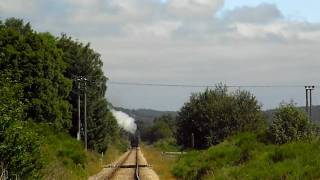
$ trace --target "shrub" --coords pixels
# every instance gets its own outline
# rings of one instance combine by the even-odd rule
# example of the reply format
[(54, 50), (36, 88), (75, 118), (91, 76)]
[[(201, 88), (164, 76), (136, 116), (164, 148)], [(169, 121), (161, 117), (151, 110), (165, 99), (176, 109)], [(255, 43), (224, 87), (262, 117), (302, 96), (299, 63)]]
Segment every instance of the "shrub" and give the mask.
[(20, 178), (25, 179), (29, 178), (33, 179), (35, 178), (39, 178), (39, 171), (42, 166), (42, 162), (40, 154), (40, 143), (38, 135), (33, 131), (27, 128), (26, 125), (28, 123), (19, 122), (15, 122), (8, 128), (6, 130), (2, 135), (1, 143), (0, 148), (0, 158), (2, 163), (4, 163), (4, 168), (8, 170), (9, 174), (9, 177), (14, 177), (14, 175), (18, 175)]
[(9, 173), (9, 178), (13, 178), (15, 174), (23, 179), (32, 178), (32, 179), (40, 177), (38, 171), (41, 167), (42, 163), (39, 151), (40, 143), (39, 138), (37, 133), (36, 133), (28, 127), (29, 123), (22, 121), (24, 119), (23, 115), (24, 105), (20, 102), (21, 95), (20, 91), (22, 87), (20, 85), (12, 82), (7, 73), (3, 72), (0, 76), (0, 145), (0, 163), (4, 166), (0, 168), (6, 169)]
[(174, 138), (168, 138), (166, 139), (162, 139), (154, 143), (154, 147), (155, 147), (161, 150), (162, 151), (178, 151), (179, 149), (179, 148), (176, 144), (176, 142)]
[(172, 170), (177, 179), (250, 179), (263, 179), (267, 180), (272, 179), (320, 179), (320, 173), (319, 169), (320, 165), (320, 142), (317, 138), (306, 141), (300, 141), (292, 142), (280, 145), (266, 144), (259, 142), (255, 134), (247, 133), (242, 133), (229, 138), (223, 142), (206, 150), (196, 151), (192, 151), (183, 156), (177, 161)]
[(274, 119), (273, 121), (268, 129), (268, 139), (273, 143), (278, 144), (282, 144), (296, 140), (300, 140), (312, 136), (312, 134), (316, 133), (316, 127), (311, 121), (308, 117), (306, 113), (299, 109), (300, 108), (295, 107), (293, 103), (286, 104), (282, 103), (279, 108), (275, 114)]

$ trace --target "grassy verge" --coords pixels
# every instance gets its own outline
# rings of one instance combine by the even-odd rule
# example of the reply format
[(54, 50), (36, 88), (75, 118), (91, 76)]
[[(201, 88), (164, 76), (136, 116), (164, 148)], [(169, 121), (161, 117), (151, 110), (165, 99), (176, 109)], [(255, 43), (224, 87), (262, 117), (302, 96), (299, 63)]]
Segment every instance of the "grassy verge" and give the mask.
[(320, 173), (319, 168), (320, 166), (320, 144), (319, 140), (305, 141), (295, 142), (282, 145), (267, 145), (259, 142), (254, 134), (241, 134), (218, 145), (202, 151), (193, 151), (182, 157), (173, 168), (173, 173), (181, 179), (320, 179)]
[(152, 165), (153, 170), (158, 174), (159, 178), (165, 180), (169, 180), (176, 179), (171, 172), (171, 170), (172, 166), (176, 160), (176, 158), (172, 157), (164, 156), (162, 155), (160, 150), (159, 149), (152, 146), (144, 145), (142, 145), (141, 148), (145, 158), (147, 159), (148, 163), (148, 164)]
[(102, 165), (105, 165), (110, 164), (115, 161), (124, 153), (125, 149), (121, 148), (116, 143), (110, 146), (109, 146), (103, 157), (104, 158), (101, 158), (101, 154), (98, 154), (95, 152), (88, 153), (88, 156), (89, 160), (87, 166), (87, 170), (90, 176), (96, 174), (102, 170)]
[(85, 152), (83, 144), (70, 136), (70, 135), (64, 132), (57, 132), (47, 125), (39, 124), (34, 124), (32, 128), (40, 135), (41, 143), (41, 158), (43, 162), (41, 173), (43, 179), (66, 179), (70, 180), (87, 179), (91, 175), (98, 173), (102, 168), (101, 164), (107, 164), (113, 161), (121, 155), (123, 150), (116, 143), (110, 146), (105, 154), (105, 156), (101, 159), (101, 155), (96, 152), (91, 151)]
[(158, 141), (151, 145), (154, 147), (159, 150), (167, 152), (170, 152), (179, 151), (179, 147), (176, 144), (176, 142), (174, 138), (165, 138), (167, 139), (162, 139)]

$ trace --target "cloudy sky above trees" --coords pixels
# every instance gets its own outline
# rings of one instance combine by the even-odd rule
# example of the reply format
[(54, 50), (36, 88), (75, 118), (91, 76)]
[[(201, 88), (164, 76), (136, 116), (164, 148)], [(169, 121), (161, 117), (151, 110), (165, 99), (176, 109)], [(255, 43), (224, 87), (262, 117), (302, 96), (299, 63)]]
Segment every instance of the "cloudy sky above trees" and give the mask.
[[(316, 0), (242, 0), (111, 0), (0, 0), (0, 18), (18, 17), (30, 22), (37, 31), (48, 31), (56, 35), (63, 32), (84, 42), (89, 42), (102, 56), (105, 72), (111, 81), (172, 84), (211, 85), (221, 82), (230, 85), (296, 85), (319, 84), (320, 66), (319, 54), (320, 42), (320, 14), (318, 10), (320, 3)], [(188, 98), (191, 92), (199, 92), (204, 88), (170, 87), (145, 87), (108, 84), (108, 98), (114, 105), (132, 108), (151, 108), (163, 110), (178, 110)], [(293, 98), (299, 105), (304, 105), (304, 87), (298, 88), (246, 88), (256, 95), (265, 109), (275, 107), (283, 100), (288, 101)], [(313, 103), (320, 104), (320, 93), (316, 89)]]

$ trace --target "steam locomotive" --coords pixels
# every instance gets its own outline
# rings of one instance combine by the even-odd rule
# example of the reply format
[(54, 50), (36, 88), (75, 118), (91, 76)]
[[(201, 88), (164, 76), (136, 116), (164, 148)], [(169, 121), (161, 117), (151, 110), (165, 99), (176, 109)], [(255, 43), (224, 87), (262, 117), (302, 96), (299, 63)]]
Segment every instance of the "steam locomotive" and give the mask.
[(140, 134), (138, 130), (137, 129), (135, 133), (131, 135), (130, 139), (131, 143), (131, 147), (135, 148), (133, 147), (139, 147), (140, 138)]

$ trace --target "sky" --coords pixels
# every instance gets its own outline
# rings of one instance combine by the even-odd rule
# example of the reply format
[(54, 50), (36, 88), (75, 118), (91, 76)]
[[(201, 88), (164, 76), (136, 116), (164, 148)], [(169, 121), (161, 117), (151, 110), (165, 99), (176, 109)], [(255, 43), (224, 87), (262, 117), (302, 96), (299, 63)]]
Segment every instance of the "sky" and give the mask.
[[(48, 31), (58, 36), (65, 33), (85, 43), (89, 42), (94, 49), (101, 54), (104, 65), (105, 74), (109, 79), (107, 98), (113, 105), (129, 108), (148, 108), (160, 110), (178, 110), (187, 102), (191, 93), (200, 92), (206, 88), (184, 87), (167, 87), (122, 85), (112, 84), (112, 82), (127, 82), (171, 84), (214, 85), (220, 82), (230, 85), (301, 85), (301, 87), (269, 88), (240, 88), (254, 94), (265, 109), (277, 107), (280, 102), (294, 100), (299, 106), (304, 104), (305, 93), (303, 85), (319, 85), (319, 78), (320, 62), (318, 58), (320, 42), (320, 1), (314, 0), (169, 0), (21, 0), (0, 0), (0, 18), (17, 17), (31, 23), (34, 28), (40, 32)], [(319, 90), (315, 89), (313, 99), (314, 104), (320, 104)], [(229, 90), (234, 91), (235, 87)]]
[(280, 11), (284, 14), (286, 18), (292, 20), (296, 20), (312, 22), (319, 22), (320, 18), (320, 14), (318, 10), (320, 3), (318, 0), (304, 0), (306, 1), (298, 0), (269, 0), (265, 1), (261, 0), (226, 0), (223, 8), (222, 11), (228, 9), (232, 9), (243, 6), (256, 6), (262, 3), (264, 3), (275, 4)]

